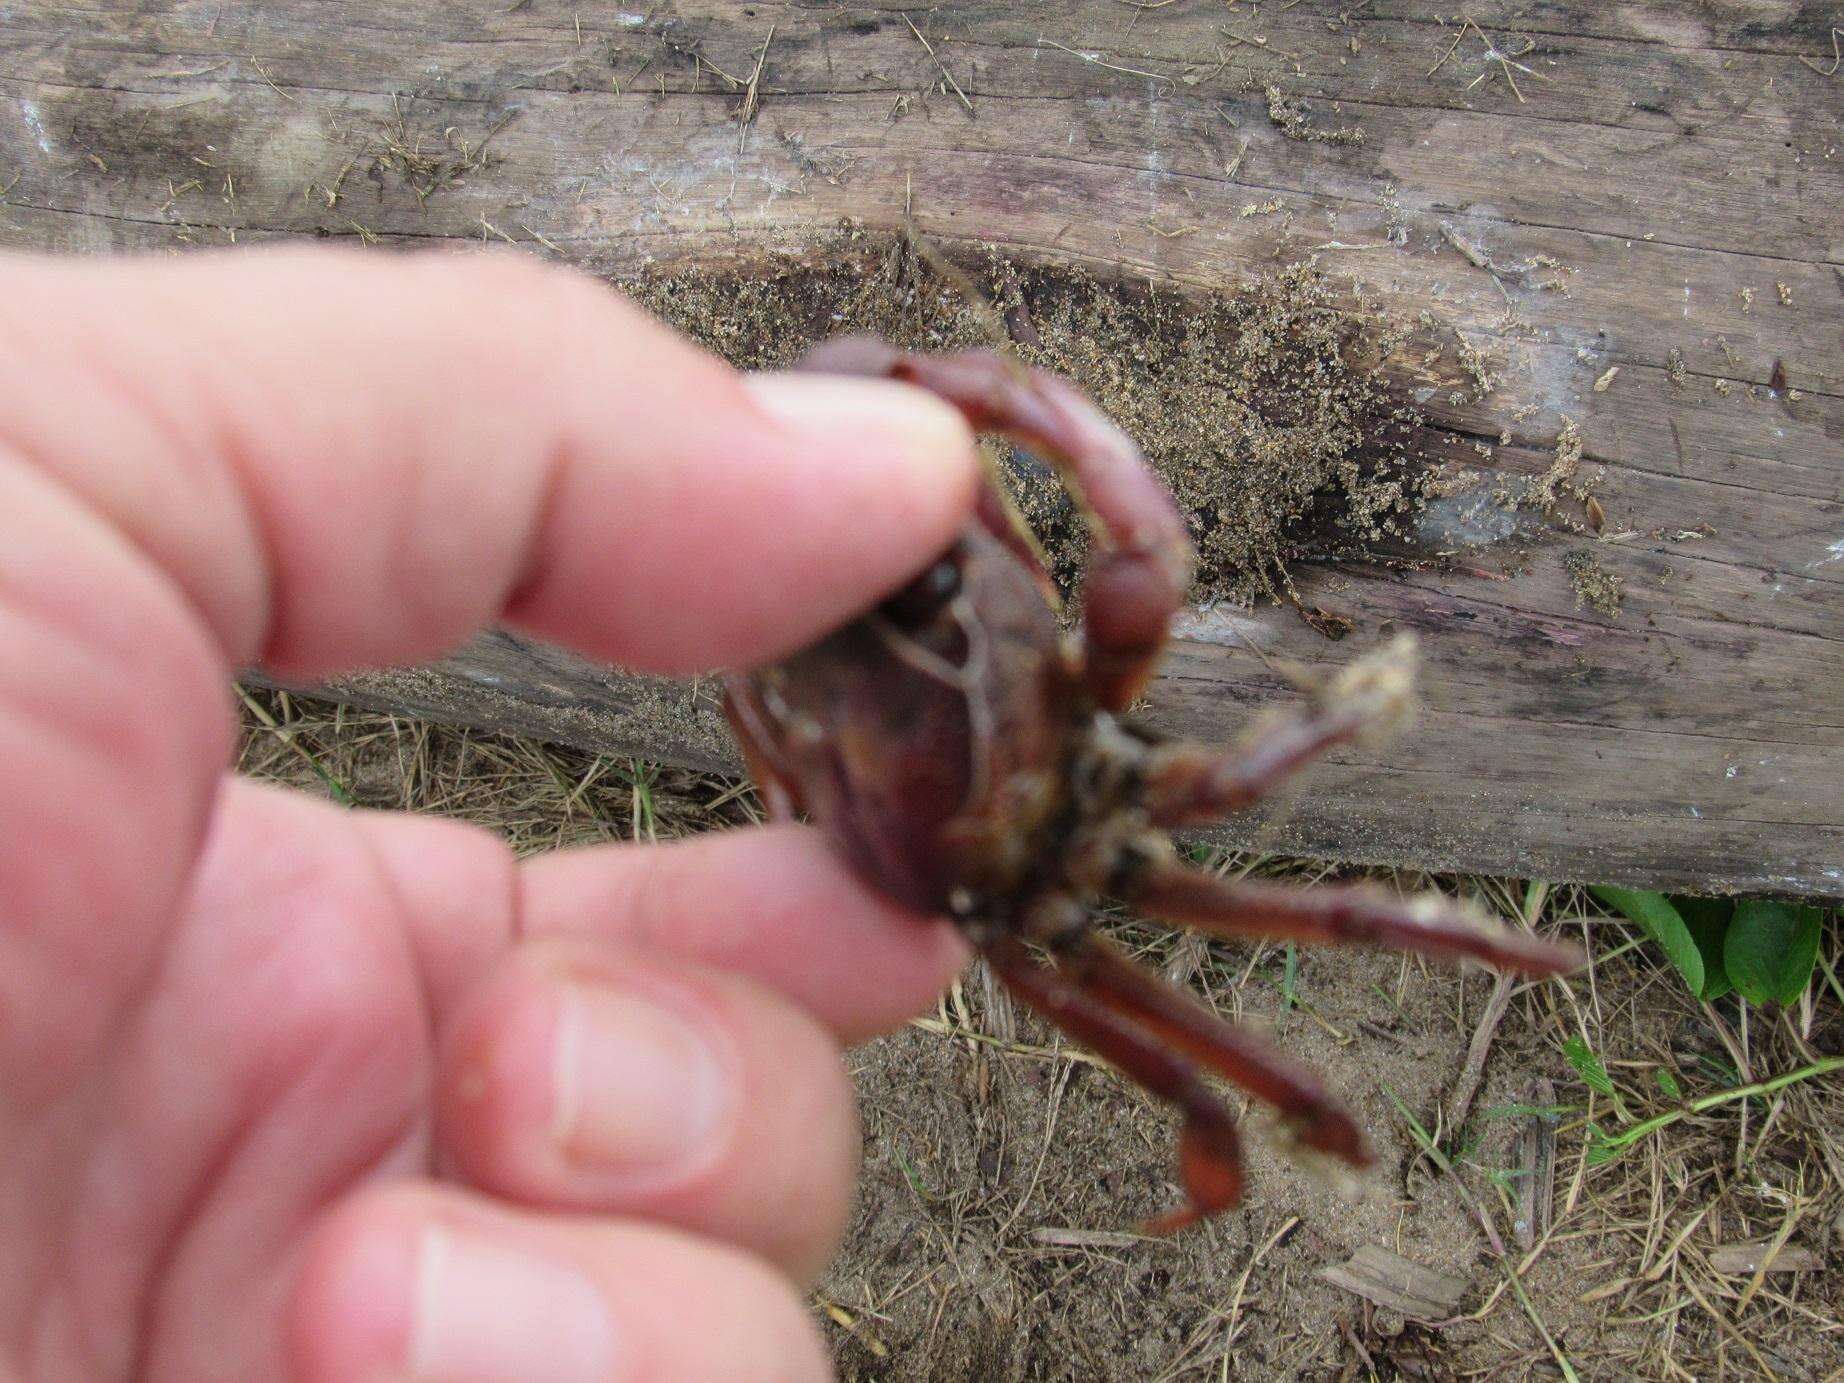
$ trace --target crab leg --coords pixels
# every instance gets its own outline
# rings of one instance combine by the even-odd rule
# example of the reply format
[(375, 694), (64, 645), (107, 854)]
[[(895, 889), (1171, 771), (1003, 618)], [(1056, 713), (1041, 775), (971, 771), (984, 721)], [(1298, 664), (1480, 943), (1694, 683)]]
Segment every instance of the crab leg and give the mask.
[(1310, 943), (1360, 943), (1397, 948), (1440, 959), (1472, 959), (1493, 967), (1545, 978), (1571, 971), (1584, 962), (1580, 950), (1495, 924), (1465, 907), (1429, 895), (1408, 901), (1369, 886), (1320, 886), (1304, 889), (1248, 880), (1230, 881), (1169, 860), (1148, 865), (1125, 890), (1124, 899), (1148, 914), (1226, 937), (1262, 937)]
[(1281, 783), (1329, 749), (1359, 738), (1368, 722), (1362, 713), (1347, 709), (1318, 708), (1276, 726), (1252, 743), (1227, 751), (1187, 743), (1160, 745), (1151, 751), (1146, 771), (1145, 804), (1152, 824), (1164, 828), (1213, 822), (1251, 806), (1273, 792)]
[(927, 389), (957, 407), (975, 430), (1002, 433), (1054, 463), (1090, 519), (1096, 541), (1084, 585), (1084, 636), (1088, 682), (1099, 705), (1114, 712), (1125, 708), (1147, 681), (1188, 586), (1192, 561), (1190, 540), (1170, 495), (1148, 466), (1137, 446), (1076, 389), (1051, 375), (984, 351), (942, 356), (915, 356), (870, 338), (840, 338), (817, 347), (801, 361), (801, 369), (890, 377)]
[(1228, 1022), (1190, 995), (1147, 974), (1096, 933), (1086, 931), (1058, 958), (1076, 982), (1108, 1006), (1129, 1016), (1164, 1041), (1279, 1111), (1296, 1129), (1301, 1143), (1361, 1168), (1371, 1161), (1357, 1126), (1343, 1107), (1313, 1075), (1265, 1043)]
[(1415, 656), (1413, 640), (1403, 636), (1347, 666), (1315, 688), (1309, 705), (1264, 729), (1250, 742), (1226, 751), (1190, 744), (1163, 744), (1151, 752), (1146, 771), (1145, 804), (1153, 825), (1170, 827), (1214, 821), (1252, 805), (1328, 749), (1342, 744), (1389, 735), (1412, 715)]
[(1168, 1233), (1234, 1206), (1240, 1198), (1242, 1182), (1240, 1148), (1233, 1116), (1187, 1061), (1169, 1051), (1156, 1037), (1097, 994), (1081, 975), (1043, 966), (1016, 939), (1004, 936), (987, 946), (986, 957), (1005, 985), (1028, 1005), (1152, 1093), (1179, 1107), (1184, 1120), (1179, 1147), (1180, 1170), (1188, 1203), (1147, 1223), (1148, 1233)]

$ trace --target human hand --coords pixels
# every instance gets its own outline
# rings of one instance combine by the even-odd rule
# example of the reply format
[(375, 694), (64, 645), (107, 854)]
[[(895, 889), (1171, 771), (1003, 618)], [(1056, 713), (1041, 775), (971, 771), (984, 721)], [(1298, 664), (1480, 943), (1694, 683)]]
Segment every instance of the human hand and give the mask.
[(588, 281), (509, 257), (366, 257), (290, 251), (105, 265), (0, 257), (0, 772), (9, 790), (0, 869), (0, 1376), (40, 1379), (806, 1380), (828, 1371), (799, 1292), (842, 1232), (859, 1139), (837, 1044), (887, 1027), (924, 1003), (965, 956), (953, 933), (880, 903), (805, 831), (784, 827), (658, 847), (604, 847), (515, 864), (503, 844), (459, 823), (348, 811), (229, 778), (231, 673), (253, 663), (299, 678), (429, 658), (496, 618), (610, 661), (667, 671), (749, 663), (790, 651), (898, 584), (947, 544), (971, 502), (975, 470), (965, 425), (940, 403), (897, 385), (807, 377), (742, 379)]

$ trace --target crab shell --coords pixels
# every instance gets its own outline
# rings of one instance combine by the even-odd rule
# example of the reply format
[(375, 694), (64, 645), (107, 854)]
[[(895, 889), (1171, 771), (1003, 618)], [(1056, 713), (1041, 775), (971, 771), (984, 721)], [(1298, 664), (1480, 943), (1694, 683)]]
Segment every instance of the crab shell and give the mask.
[(1080, 819), (1071, 770), (1095, 713), (1077, 675), (1077, 655), (1062, 635), (1038, 580), (1003, 543), (977, 524), (969, 524), (952, 548), (924, 573), (873, 610), (791, 658), (730, 682), (729, 707), (755, 779), (778, 804), (808, 815), (881, 890), (923, 914), (1000, 915), (1032, 892)]

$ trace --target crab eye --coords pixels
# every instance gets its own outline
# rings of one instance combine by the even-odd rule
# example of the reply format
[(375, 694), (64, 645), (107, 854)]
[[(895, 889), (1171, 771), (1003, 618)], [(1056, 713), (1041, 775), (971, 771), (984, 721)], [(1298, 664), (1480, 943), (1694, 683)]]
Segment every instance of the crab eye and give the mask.
[(887, 615), (906, 627), (914, 627), (933, 619), (943, 608), (960, 594), (962, 587), (961, 569), (955, 553), (951, 553), (932, 565), (907, 586), (885, 601), (883, 608)]

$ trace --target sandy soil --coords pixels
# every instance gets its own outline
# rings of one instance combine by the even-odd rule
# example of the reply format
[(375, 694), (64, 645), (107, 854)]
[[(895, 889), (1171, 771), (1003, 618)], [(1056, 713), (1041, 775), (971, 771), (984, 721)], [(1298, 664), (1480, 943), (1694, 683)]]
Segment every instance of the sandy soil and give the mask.
[[(1592, 942), (1594, 967), (1567, 984), (1511, 989), (1470, 1114), (1458, 1129), (1445, 1120), (1494, 981), (1366, 952), (1301, 952), (1291, 976), (1284, 948), (1196, 942), (1123, 918), (1108, 924), (1120, 942), (1321, 1069), (1354, 1105), (1378, 1155), (1372, 1172), (1345, 1186), (1284, 1156), (1253, 1115), (1250, 1197), (1241, 1211), (1171, 1240), (1145, 1240), (1133, 1226), (1174, 1201), (1172, 1126), (1165, 1112), (997, 994), (977, 967), (917, 1023), (849, 1054), (864, 1109), (864, 1173), (848, 1240), (813, 1298), (845, 1378), (891, 1380), (1510, 1378), (1563, 1376), (1561, 1359), (1581, 1378), (1835, 1378), (1844, 1367), (1844, 1293), (1834, 1269), (1844, 1228), (1844, 1084), (1819, 1078), (1675, 1122), (1604, 1165), (1588, 1161), (1589, 1122), (1614, 1130), (1752, 1077), (1762, 1080), (1844, 1047), (1844, 1022), (1833, 983), (1785, 1014), (1694, 1004), (1674, 975), (1581, 893), (1488, 879), (1402, 880), (1405, 887), (1431, 883)], [(441, 812), (487, 823), (527, 852), (587, 840), (636, 839), (744, 824), (754, 811), (746, 788), (723, 780), (515, 740), (266, 695), (248, 719), (243, 768), (365, 804)], [(1438, 1321), (1415, 1321), (1320, 1279), (1319, 1273), (1371, 1245), (1457, 1278), (1458, 1303)], [(1519, 1239), (1520, 1193), (1535, 1174), (1520, 1137), (1540, 1127), (1553, 1135), (1552, 1214)], [(1722, 1259), (1737, 1246), (1781, 1236), (1817, 1270), (1751, 1276)], [(1586, 1088), (1563, 1052), (1572, 1037), (1603, 1061), (1621, 1108)], [(1220, 857), (1216, 863), (1309, 881), (1325, 870), (1300, 861)], [(1827, 933), (1824, 966), (1839, 971), (1837, 928)], [(1439, 1161), (1421, 1148), (1407, 1116), (1428, 1132)]]

